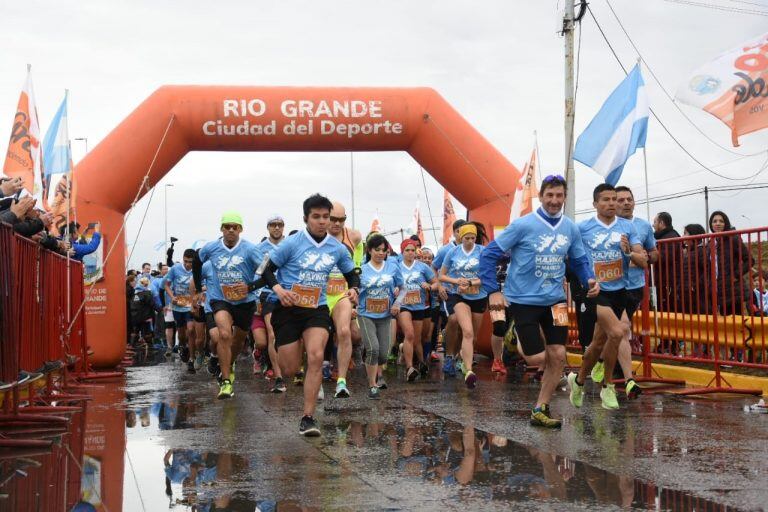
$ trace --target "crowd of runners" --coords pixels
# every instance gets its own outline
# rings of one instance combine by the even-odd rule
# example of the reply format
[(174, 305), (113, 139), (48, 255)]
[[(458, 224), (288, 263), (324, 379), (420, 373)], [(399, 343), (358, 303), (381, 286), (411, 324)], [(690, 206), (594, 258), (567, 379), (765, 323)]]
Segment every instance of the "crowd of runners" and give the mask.
[[(393, 247), (383, 234), (374, 232), (366, 236), (347, 226), (344, 206), (316, 193), (303, 201), (304, 228), (284, 236), (285, 222), (279, 214), (266, 220), (268, 235), (258, 244), (240, 237), (244, 227), (241, 215), (230, 211), (221, 215), (221, 237), (197, 250), (185, 249), (182, 262), (161, 268), (158, 275), (139, 284), (164, 314), (167, 357), (176, 351), (191, 374), (205, 368), (217, 380), (219, 400), (235, 396), (235, 364), (243, 350), (253, 353), (253, 373), (270, 378), (272, 393), (286, 393), (289, 383), (303, 386), (304, 408), (299, 427), (300, 435), (320, 436), (315, 414), (317, 402), (324, 399), (323, 381), (335, 381), (334, 399), (344, 400), (357, 391), (376, 401), (387, 388), (384, 371), (388, 365), (402, 365), (401, 378), (409, 383), (428, 377), (430, 364), (441, 364), (445, 378), (460, 376), (469, 390), (477, 387), (475, 344), (486, 311), (492, 322), (492, 372), (505, 375), (504, 351), (511, 338), (528, 367), (537, 368), (542, 378), (538, 398), (531, 411), (531, 425), (558, 429), (562, 424), (548, 406), (558, 386), (567, 384), (572, 405), (581, 408), (588, 375), (600, 389), (602, 408), (618, 409), (617, 391), (611, 381), (617, 364), (623, 373), (627, 399), (634, 398), (641, 392), (632, 377), (629, 323), (641, 300), (646, 266), (657, 258), (652, 228), (646, 221), (633, 217), (634, 201), (630, 189), (603, 184), (594, 189), (595, 217), (577, 224), (562, 213), (567, 193), (564, 177), (552, 174), (541, 181), (539, 209), (514, 221), (490, 243), (482, 223), (459, 220), (454, 223), (454, 240), (433, 253), (414, 236)], [(575, 301), (582, 335), (589, 340), (579, 371), (565, 375), (570, 298)], [(348, 382), (349, 370), (361, 366), (365, 369), (366, 389), (355, 390)]]

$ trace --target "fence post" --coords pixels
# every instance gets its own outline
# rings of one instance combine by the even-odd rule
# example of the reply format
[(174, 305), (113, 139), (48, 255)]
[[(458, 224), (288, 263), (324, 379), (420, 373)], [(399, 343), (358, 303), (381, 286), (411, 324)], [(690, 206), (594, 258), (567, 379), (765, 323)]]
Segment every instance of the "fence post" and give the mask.
[(716, 238), (709, 238), (708, 245), (710, 256), (710, 263), (709, 267), (711, 284), (710, 289), (710, 297), (712, 309), (713, 321), (713, 327), (714, 343), (713, 347), (714, 357), (715, 385), (717, 388), (721, 387), (720, 364), (720, 340), (718, 314), (718, 297), (717, 290), (718, 286), (716, 274), (716, 270), (717, 264), (715, 248), (715, 242)]

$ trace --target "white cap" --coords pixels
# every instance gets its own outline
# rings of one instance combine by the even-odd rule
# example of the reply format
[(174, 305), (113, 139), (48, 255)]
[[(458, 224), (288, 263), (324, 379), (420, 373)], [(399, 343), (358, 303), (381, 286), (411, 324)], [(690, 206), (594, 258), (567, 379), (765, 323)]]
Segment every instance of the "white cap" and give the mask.
[(272, 224), (270, 223), (280, 222), (285, 223), (283, 218), (281, 215), (277, 214), (273, 214), (268, 217), (267, 221), (267, 225)]

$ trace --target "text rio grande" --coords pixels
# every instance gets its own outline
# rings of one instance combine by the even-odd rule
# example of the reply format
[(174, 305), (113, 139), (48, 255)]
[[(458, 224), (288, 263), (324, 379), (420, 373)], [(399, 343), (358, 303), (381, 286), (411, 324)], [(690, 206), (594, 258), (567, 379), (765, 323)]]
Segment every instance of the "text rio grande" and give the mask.
[[(264, 99), (223, 99), (222, 104), (222, 118), (203, 122), (202, 129), (205, 136), (268, 136), (280, 134), (288, 136), (317, 135), (325, 136), (334, 135), (350, 138), (360, 136), (394, 134), (399, 135), (403, 133), (403, 124), (384, 119), (382, 100), (297, 100), (289, 99), (281, 101), (279, 108), (271, 107)], [(260, 123), (252, 118), (266, 117), (271, 120)]]

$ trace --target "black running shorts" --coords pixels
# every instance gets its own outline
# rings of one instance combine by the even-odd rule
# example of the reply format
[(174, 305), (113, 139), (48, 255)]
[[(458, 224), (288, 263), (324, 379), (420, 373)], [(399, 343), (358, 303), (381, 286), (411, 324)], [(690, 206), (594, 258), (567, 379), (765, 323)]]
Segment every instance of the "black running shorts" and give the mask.
[(206, 312), (205, 315), (205, 319), (206, 329), (209, 331), (217, 327), (216, 326), (216, 325), (213, 313), (211, 312)]
[(323, 328), (330, 333), (332, 324), (329, 309), (325, 304), (317, 308), (285, 307), (278, 303), (272, 313), (270, 320), (275, 334), (275, 343), (276, 347), (289, 344), (298, 341), (302, 336), (304, 331), (310, 328), (315, 327)]
[(626, 289), (620, 289), (622, 290), (611, 291), (601, 290), (598, 295), (594, 300), (597, 305), (611, 308), (615, 315), (619, 320), (622, 318), (622, 314), (626, 311), (628, 303)]
[(413, 321), (420, 321), (425, 319), (429, 317), (430, 310), (426, 309), (416, 310), (405, 309), (401, 309), (400, 312), (409, 312), (411, 315)]
[[(545, 345), (565, 345), (568, 338), (568, 326), (554, 326), (551, 306), (539, 306), (511, 303), (507, 309), (507, 318), (513, 319), (515, 332), (525, 355), (530, 356), (538, 354), (545, 350)], [(541, 331), (545, 335), (542, 341)]]
[(459, 303), (463, 303), (469, 306), (472, 313), (483, 313), (487, 310), (488, 302), (487, 297), (480, 299), (469, 299), (457, 294), (449, 294), (446, 304), (448, 315), (453, 315), (454, 311), (455, 305)]
[(238, 304), (233, 304), (229, 302), (221, 300), (211, 300), (210, 305), (214, 315), (220, 311), (225, 311), (229, 312), (232, 318), (234, 326), (244, 331), (248, 332), (250, 328), (253, 315), (255, 311), (255, 301)]
[(631, 321), (634, 314), (640, 308), (643, 298), (643, 293), (644, 287), (633, 289), (627, 289), (626, 292), (627, 303), (626, 306), (626, 310), (628, 317)]

